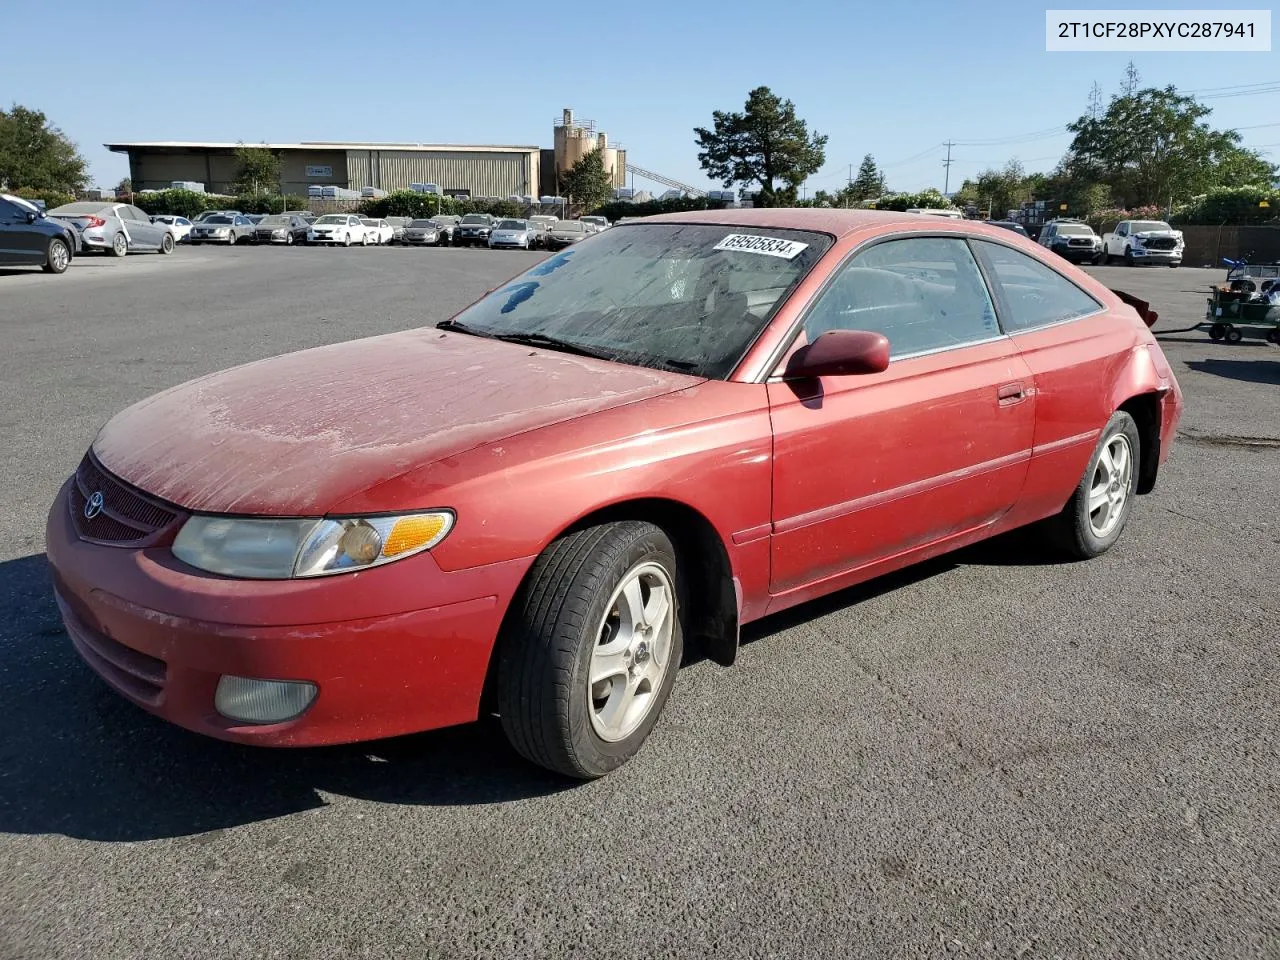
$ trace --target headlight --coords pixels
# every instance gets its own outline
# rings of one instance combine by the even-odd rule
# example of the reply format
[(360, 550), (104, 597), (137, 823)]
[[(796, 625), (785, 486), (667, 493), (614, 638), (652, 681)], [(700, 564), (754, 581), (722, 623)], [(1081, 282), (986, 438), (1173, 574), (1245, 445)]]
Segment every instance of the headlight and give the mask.
[(272, 231), (272, 237), (284, 237), (287, 231), (284, 229), (276, 229)]
[(225, 236), (229, 234), (229, 230), (226, 228), (219, 228), (214, 230), (214, 236)]
[(174, 555), (189, 565), (210, 572), (247, 579), (283, 579), (318, 576), (365, 569), (425, 551), (441, 542), (453, 527), (454, 515), (447, 510), (382, 517), (281, 519), (193, 516), (181, 527), (172, 548)]

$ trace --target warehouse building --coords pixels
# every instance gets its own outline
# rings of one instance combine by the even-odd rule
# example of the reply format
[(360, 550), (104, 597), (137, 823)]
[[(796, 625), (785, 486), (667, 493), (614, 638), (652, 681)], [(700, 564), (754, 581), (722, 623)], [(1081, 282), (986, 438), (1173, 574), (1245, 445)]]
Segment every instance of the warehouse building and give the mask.
[[(306, 196), (310, 186), (336, 186), (357, 191), (367, 187), (390, 191), (409, 188), (411, 184), (436, 184), (444, 190), (476, 197), (538, 196), (558, 193), (560, 175), (592, 149), (599, 149), (616, 188), (626, 185), (626, 152), (588, 121), (575, 121), (571, 110), (566, 109), (553, 125), (553, 147), (398, 143), (309, 142), (245, 144), (274, 151), (281, 157), (281, 189), (283, 193)], [(239, 143), (156, 141), (105, 144), (110, 151), (128, 155), (133, 190), (166, 189), (176, 182), (201, 182), (209, 193), (230, 193), (239, 169), (234, 155)]]
[[(482, 146), (367, 143), (305, 142), (288, 144), (246, 144), (271, 150), (281, 157), (281, 190), (287, 194), (306, 195), (310, 185), (332, 185), (352, 189), (372, 187), (390, 191), (407, 188), (413, 183), (432, 183), (478, 196), (538, 195), (541, 152), (538, 146)], [(209, 193), (229, 193), (237, 174), (236, 143), (159, 141), (106, 144), (111, 151), (129, 155), (130, 178), (135, 190), (166, 189), (176, 181), (202, 182)]]

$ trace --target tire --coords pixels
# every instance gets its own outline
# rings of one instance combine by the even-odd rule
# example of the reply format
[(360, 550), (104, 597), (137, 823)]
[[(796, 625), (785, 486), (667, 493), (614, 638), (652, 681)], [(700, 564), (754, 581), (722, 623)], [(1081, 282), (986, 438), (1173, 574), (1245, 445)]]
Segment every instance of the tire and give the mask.
[(70, 249), (67, 243), (63, 240), (55, 237), (50, 240), (46, 253), (46, 260), (42, 267), (44, 272), (54, 274), (61, 274), (65, 272), (70, 264), (71, 256)]
[(164, 255), (172, 254), (175, 248), (175, 245), (171, 234), (166, 233), (161, 242), (159, 252)]
[(1222, 340), (1226, 335), (1228, 328), (1227, 324), (1219, 323), (1215, 323), (1210, 326), (1209, 333), (1211, 340), (1218, 341)]
[(1225, 336), (1226, 342), (1234, 344), (1242, 341), (1243, 337), (1243, 331), (1236, 327), (1232, 326), (1227, 329)]
[[(673, 685), (683, 651), (677, 559), (669, 538), (655, 525), (637, 520), (590, 527), (560, 537), (536, 560), (515, 602), (500, 644), (497, 677), (498, 704), (502, 727), (515, 750), (535, 764), (576, 779), (595, 779), (617, 768), (637, 753), (655, 725)], [(628, 620), (650, 614), (651, 604), (662, 610), (642, 633), (622, 626)], [(594, 671), (602, 678), (593, 686), (588, 679)]]
[(122, 232), (118, 232), (113, 238), (110, 250), (111, 255), (118, 258), (122, 258), (126, 256), (128, 251), (128, 243), (127, 239)]
[(1171, 262), (1167, 265), (1171, 268), (1175, 269), (1180, 266), (1180, 262)]
[[(1078, 486), (1061, 512), (1047, 522), (1051, 538), (1060, 551), (1071, 559), (1083, 560), (1098, 556), (1110, 549), (1119, 538), (1129, 517), (1136, 490), (1141, 451), (1139, 431), (1132, 417), (1124, 411), (1116, 411), (1103, 431)], [(1116, 450), (1124, 448), (1127, 463), (1121, 466)]]
[(290, 232), (286, 234), (285, 246), (294, 245), (295, 241), (294, 233)]
[(350, 247), (351, 243), (351, 237), (349, 233), (344, 234), (343, 241), (343, 247)]
[(1274, 344), (1280, 344), (1280, 329), (1275, 329), (1268, 332), (1266, 336), (1267, 341)]
[(1135, 265), (1135, 261), (1133, 257), (1131, 247), (1126, 246), (1123, 257), (1125, 266), (1132, 267)]
[(238, 242), (238, 238), (234, 231), (229, 234), (228, 243), (228, 247), (234, 247)]

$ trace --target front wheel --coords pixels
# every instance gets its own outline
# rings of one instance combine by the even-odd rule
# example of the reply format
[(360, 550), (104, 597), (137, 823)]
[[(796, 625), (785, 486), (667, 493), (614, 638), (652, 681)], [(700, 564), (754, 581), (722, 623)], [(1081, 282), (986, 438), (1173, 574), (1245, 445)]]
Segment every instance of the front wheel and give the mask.
[(351, 244), (351, 238), (349, 233), (344, 234), (343, 241), (343, 246), (348, 248)]
[(1061, 512), (1048, 522), (1052, 536), (1064, 553), (1074, 559), (1088, 559), (1106, 552), (1118, 539), (1128, 519), (1137, 485), (1137, 467), (1140, 462), (1140, 436), (1135, 422), (1127, 412), (1117, 410), (1104, 429), (1082, 478), (1071, 498)]
[(1226, 330), (1225, 338), (1228, 343), (1238, 343), (1242, 341), (1243, 337), (1243, 331), (1237, 327), (1231, 326)]
[(159, 253), (166, 255), (173, 253), (175, 246), (172, 235), (166, 234), (162, 239), (159, 249)]
[(1221, 323), (1213, 323), (1209, 329), (1209, 336), (1211, 340), (1218, 341), (1222, 340), (1226, 335), (1228, 329), (1228, 325)]
[(1131, 247), (1126, 247), (1125, 249), (1123, 258), (1125, 266), (1129, 267), (1133, 267), (1135, 263)]
[(676, 553), (667, 535), (655, 525), (640, 521), (624, 521), (591, 527), (565, 535), (550, 546), (534, 564), (518, 597), (500, 645), (497, 680), (499, 713), (505, 733), (515, 749), (532, 762), (571, 777), (588, 780), (605, 775), (636, 754), (655, 725), (672, 688), (683, 652)]
[(61, 274), (67, 270), (71, 257), (68, 244), (62, 239), (54, 238), (49, 243), (45, 263), (42, 268), (46, 273)]
[(285, 242), (286, 246), (295, 244), (295, 235), (291, 232), (286, 234), (286, 238)]

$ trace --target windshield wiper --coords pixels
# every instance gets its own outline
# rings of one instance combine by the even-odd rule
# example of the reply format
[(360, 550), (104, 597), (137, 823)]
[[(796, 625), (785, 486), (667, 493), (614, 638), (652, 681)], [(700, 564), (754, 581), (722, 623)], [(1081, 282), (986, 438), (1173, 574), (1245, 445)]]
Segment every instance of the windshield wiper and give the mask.
[(614, 355), (607, 352), (601, 351), (543, 333), (529, 333), (492, 334), (494, 338), (507, 342), (537, 347), (541, 347), (593, 358), (607, 360), (615, 360)]
[(496, 338), (495, 334), (477, 329), (455, 320), (446, 320), (437, 323), (435, 327), (442, 330), (458, 332), (485, 338)]

